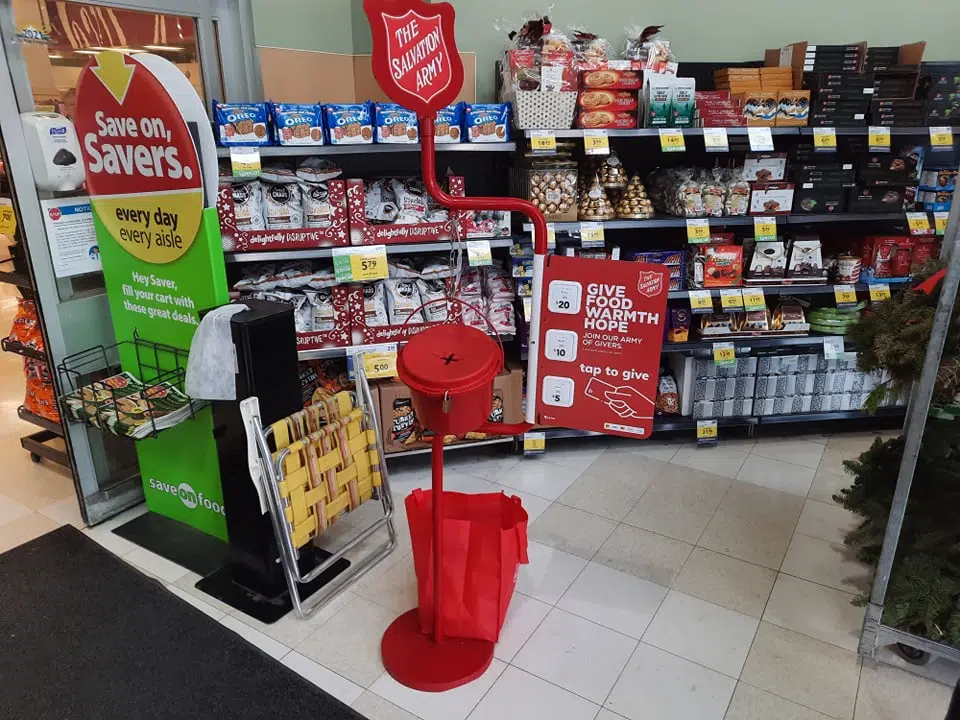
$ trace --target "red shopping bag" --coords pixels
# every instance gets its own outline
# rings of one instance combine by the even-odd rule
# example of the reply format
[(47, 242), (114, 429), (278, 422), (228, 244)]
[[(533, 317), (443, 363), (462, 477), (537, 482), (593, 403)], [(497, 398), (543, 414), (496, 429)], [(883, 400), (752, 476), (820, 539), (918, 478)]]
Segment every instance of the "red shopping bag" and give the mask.
[[(519, 498), (502, 493), (468, 494), (443, 491), (443, 554), (442, 558), (443, 630), (446, 636), (482, 639), (497, 642), (516, 583), (518, 566), (527, 563), (527, 515)], [(432, 512), (432, 490), (413, 490), (405, 501), (411, 537), (418, 588), (419, 616), (422, 632), (432, 634), (434, 626)]]

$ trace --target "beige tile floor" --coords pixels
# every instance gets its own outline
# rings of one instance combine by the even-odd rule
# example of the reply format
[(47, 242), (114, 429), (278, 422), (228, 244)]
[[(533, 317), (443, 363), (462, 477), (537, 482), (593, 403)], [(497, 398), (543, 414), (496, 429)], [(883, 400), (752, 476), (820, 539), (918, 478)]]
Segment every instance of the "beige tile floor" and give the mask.
[[(942, 720), (951, 689), (895, 668), (861, 660), (855, 653), (863, 612), (849, 601), (870, 580), (867, 571), (847, 556), (841, 538), (853, 518), (830, 502), (830, 494), (844, 484), (840, 462), (868, 446), (873, 436), (861, 433), (823, 437), (730, 441), (705, 450), (690, 443), (627, 443), (599, 437), (550, 447), (542, 458), (524, 459), (490, 453), (450, 454), (447, 486), (471, 492), (503, 490), (520, 495), (530, 514), (530, 564), (523, 567), (494, 662), (485, 675), (468, 686), (435, 696), (402, 688), (384, 673), (378, 651), (381, 633), (397, 614), (417, 602), (403, 506), (398, 517), (402, 546), (369, 575), (306, 622), (289, 616), (267, 627), (196, 591), (195, 575), (112, 534), (110, 529), (143, 510), (138, 508), (87, 532), (110, 550), (165, 584), (169, 590), (373, 720), (665, 720), (891, 720), (907, 717)], [(81, 524), (70, 476), (49, 464), (34, 465), (16, 439), (32, 429), (15, 417), (23, 390), (19, 359), (0, 355), (0, 552), (66, 523)], [(390, 467), (398, 501), (413, 488), (430, 484), (427, 461), (410, 458)], [(7, 327), (12, 312), (8, 299), (0, 298), (0, 327)]]

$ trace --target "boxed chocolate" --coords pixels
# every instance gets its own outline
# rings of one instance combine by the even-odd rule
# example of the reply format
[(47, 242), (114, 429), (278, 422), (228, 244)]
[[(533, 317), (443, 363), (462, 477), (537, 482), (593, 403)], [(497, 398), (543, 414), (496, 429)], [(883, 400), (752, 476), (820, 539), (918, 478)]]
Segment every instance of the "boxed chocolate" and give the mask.
[(621, 111), (609, 110), (600, 110), (580, 111), (577, 116), (577, 127), (587, 129), (632, 129), (638, 126), (638, 114), (634, 111)]
[(848, 212), (902, 212), (905, 195), (905, 188), (901, 187), (856, 185), (856, 187), (849, 190), (848, 201)]
[(910, 179), (910, 171), (905, 158), (886, 153), (869, 153), (859, 155), (856, 159), (859, 182), (863, 185), (905, 185)]
[(787, 182), (768, 182), (764, 183), (758, 182), (753, 185), (750, 204), (750, 214), (758, 215), (779, 214), (789, 214), (793, 205), (794, 184)]
[(796, 185), (793, 213), (831, 213), (844, 212), (847, 204), (846, 198), (847, 192), (842, 184), (825, 184), (809, 182)]
[(811, 169), (801, 168), (794, 170), (791, 174), (793, 181), (797, 184), (819, 184), (853, 186), (856, 182), (856, 173), (851, 163), (842, 165), (838, 163), (833, 166), (815, 167)]
[(789, 263), (786, 277), (808, 279), (821, 279), (825, 282), (827, 278), (827, 270), (823, 264), (820, 239), (816, 237), (796, 238), (791, 245)]
[(585, 90), (594, 89), (617, 90), (636, 90), (642, 87), (642, 72), (634, 70), (619, 70), (608, 68), (589, 70), (581, 72), (581, 88)]
[(749, 93), (744, 96), (744, 102), (743, 113), (748, 125), (759, 126), (775, 126), (779, 104), (777, 92), (764, 91), (757, 93)]
[(617, 112), (630, 111), (636, 111), (639, 106), (638, 95), (637, 91), (595, 89), (591, 90), (583, 90), (579, 93), (577, 103), (579, 108), (583, 111), (594, 111), (605, 110)]
[(749, 280), (768, 280), (774, 278), (784, 278), (787, 264), (787, 254), (784, 242), (778, 241), (759, 241), (755, 243), (747, 275)]
[(808, 124), (810, 108), (810, 90), (780, 90), (778, 94), (778, 106), (775, 124), (779, 126), (804, 126)]
[(787, 157), (787, 153), (748, 153), (744, 161), (743, 170), (743, 179), (752, 182), (758, 182), (780, 181), (784, 179)]
[(715, 288), (737, 286), (742, 284), (742, 247), (738, 245), (702, 245), (694, 247), (691, 266), (692, 286), (696, 288)]

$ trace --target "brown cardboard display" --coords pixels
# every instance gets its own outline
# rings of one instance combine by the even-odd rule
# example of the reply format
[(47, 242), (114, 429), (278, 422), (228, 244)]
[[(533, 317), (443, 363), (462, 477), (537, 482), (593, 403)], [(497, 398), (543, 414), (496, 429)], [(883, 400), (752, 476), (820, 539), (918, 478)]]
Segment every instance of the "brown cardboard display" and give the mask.
[[(351, 103), (389, 100), (374, 80), (370, 54), (359, 55), (259, 46), (258, 50), (265, 97), (279, 102), (306, 103)], [(460, 53), (464, 68), (464, 84), (456, 101), (476, 102), (476, 69), (477, 61), (475, 53)]]
[[(416, 417), (409, 388), (399, 380), (379, 384), (380, 424), (385, 452), (390, 453), (430, 447), (429, 442), (424, 442), (424, 431)], [(521, 422), (523, 418), (522, 404), (523, 370), (516, 367), (506, 370), (494, 379), (494, 393), (490, 420), (509, 424)], [(486, 439), (490, 437), (482, 433), (471, 433), (463, 437), (450, 436), (446, 444)], [(498, 416), (497, 399), (502, 407), (502, 416)], [(396, 435), (394, 425), (395, 418), (397, 427)]]

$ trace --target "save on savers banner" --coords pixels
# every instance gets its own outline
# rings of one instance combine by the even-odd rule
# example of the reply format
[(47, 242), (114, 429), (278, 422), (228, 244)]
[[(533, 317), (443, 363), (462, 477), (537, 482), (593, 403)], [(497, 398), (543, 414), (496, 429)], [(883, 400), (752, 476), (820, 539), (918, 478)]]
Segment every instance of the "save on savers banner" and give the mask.
[[(202, 102), (187, 80), (173, 64), (155, 55), (133, 57), (106, 51), (92, 57), (78, 80), (75, 124), (81, 145), (116, 341), (131, 341), (136, 333), (143, 340), (188, 349), (199, 320), (199, 311), (227, 303), (228, 295), (216, 208), (205, 206), (216, 198), (204, 196), (203, 154), (197, 148), (214, 144)], [(206, 408), (195, 418), (136, 445), (148, 508), (221, 538), (227, 537), (211, 412)], [(132, 343), (121, 350), (122, 369), (138, 376), (142, 370)], [(159, 355), (164, 370), (173, 367), (172, 355)], [(201, 142), (203, 132), (211, 136), (208, 143)]]

